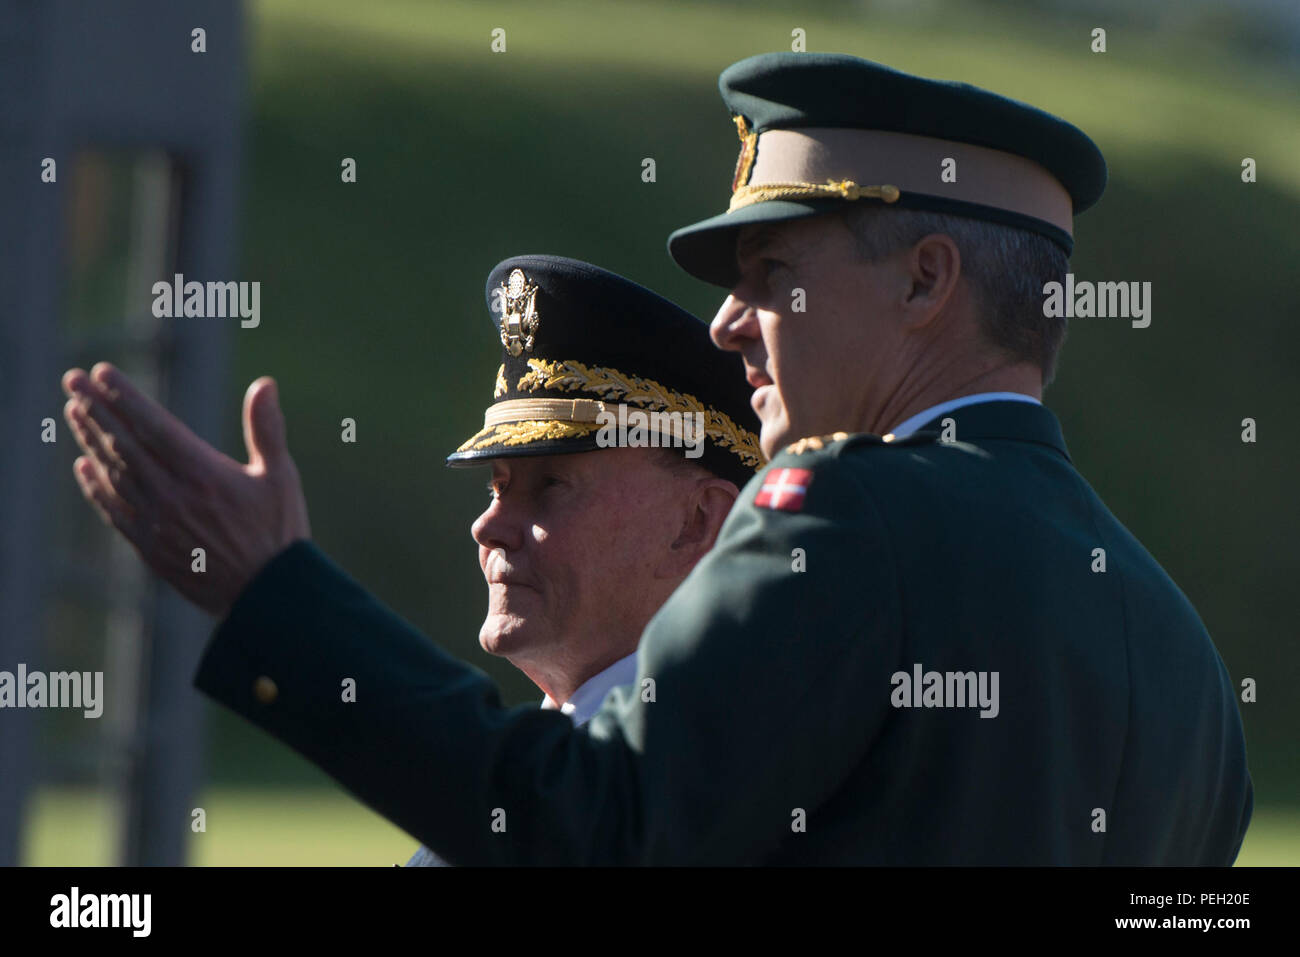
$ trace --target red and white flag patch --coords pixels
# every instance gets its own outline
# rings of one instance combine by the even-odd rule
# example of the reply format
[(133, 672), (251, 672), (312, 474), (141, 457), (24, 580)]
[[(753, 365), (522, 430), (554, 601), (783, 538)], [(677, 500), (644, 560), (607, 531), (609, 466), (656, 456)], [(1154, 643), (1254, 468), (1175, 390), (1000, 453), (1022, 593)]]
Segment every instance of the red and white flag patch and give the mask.
[(765, 475), (763, 483), (754, 500), (756, 506), (792, 512), (801, 511), (808, 488), (812, 483), (813, 474), (811, 470), (791, 468), (772, 469)]

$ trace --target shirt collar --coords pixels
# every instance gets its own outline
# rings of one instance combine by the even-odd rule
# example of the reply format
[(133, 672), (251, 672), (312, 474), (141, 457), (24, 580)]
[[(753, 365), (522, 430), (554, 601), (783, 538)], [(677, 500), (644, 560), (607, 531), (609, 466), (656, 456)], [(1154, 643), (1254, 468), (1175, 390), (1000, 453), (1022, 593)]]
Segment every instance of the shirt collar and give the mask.
[[(636, 677), (637, 655), (633, 652), (590, 678), (575, 691), (570, 699), (557, 709), (570, 716), (576, 726), (584, 725), (600, 708), (608, 692), (614, 687), (633, 683)], [(556, 709), (556, 703), (547, 695), (540, 706), (544, 709)]]
[(909, 418), (889, 432), (899, 438), (911, 434), (936, 417), (966, 406), (984, 402), (997, 401), (1021, 401), (1041, 405), (1039, 400), (1024, 394), (1006, 391), (1001, 392), (987, 392), (970, 395), (947, 401), (931, 407)]

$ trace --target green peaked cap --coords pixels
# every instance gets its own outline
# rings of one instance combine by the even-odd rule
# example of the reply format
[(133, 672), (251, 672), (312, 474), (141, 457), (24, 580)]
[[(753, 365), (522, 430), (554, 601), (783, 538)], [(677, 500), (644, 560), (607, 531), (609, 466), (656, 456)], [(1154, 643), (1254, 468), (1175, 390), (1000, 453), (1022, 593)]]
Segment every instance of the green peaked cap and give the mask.
[(718, 79), (723, 100), (736, 121), (742, 143), (729, 211), (675, 231), (668, 240), (669, 253), (689, 274), (727, 288), (737, 279), (734, 251), (737, 230), (744, 225), (795, 219), (843, 208), (849, 201), (961, 215), (1031, 230), (1073, 252), (1072, 217), (1096, 203), (1108, 181), (1105, 160), (1095, 143), (1079, 128), (1036, 107), (967, 84), (919, 77), (847, 54), (770, 53), (747, 58), (727, 68)]

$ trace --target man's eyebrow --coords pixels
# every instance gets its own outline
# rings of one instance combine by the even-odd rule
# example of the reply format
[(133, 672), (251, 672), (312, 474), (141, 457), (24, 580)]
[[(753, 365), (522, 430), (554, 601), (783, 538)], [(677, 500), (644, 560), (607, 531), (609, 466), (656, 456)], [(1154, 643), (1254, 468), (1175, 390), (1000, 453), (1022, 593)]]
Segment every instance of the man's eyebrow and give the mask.
[(737, 246), (737, 255), (742, 256), (753, 255), (762, 251), (772, 243), (776, 231), (771, 226), (764, 226), (745, 234), (741, 233)]
[(747, 260), (753, 259), (777, 246), (779, 237), (778, 231), (770, 226), (763, 226), (747, 234), (741, 234), (738, 239), (736, 253), (736, 258), (738, 265), (743, 266)]

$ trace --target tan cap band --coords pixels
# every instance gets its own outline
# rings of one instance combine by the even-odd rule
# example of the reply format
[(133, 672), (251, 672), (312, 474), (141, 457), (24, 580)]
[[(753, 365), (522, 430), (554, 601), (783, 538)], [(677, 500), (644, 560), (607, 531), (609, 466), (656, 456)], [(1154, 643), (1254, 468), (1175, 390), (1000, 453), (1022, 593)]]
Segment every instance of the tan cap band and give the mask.
[[(1034, 161), (1003, 151), (943, 139), (887, 131), (833, 128), (774, 129), (759, 133), (755, 160), (746, 183), (737, 183), (737, 192), (746, 187), (815, 185), (846, 182), (877, 187), (888, 184), (900, 190), (999, 208), (1045, 221), (1072, 236), (1073, 207), (1069, 193), (1055, 177)], [(944, 159), (955, 160), (955, 182), (944, 182)]]
[(574, 422), (595, 422), (600, 412), (608, 410), (616, 413), (617, 405), (611, 406), (599, 401), (584, 399), (516, 399), (497, 403), (487, 409), (484, 416), (484, 427), (510, 422), (530, 420), (550, 420)]
[[(586, 399), (543, 399), (517, 399), (498, 402), (486, 410), (484, 417), (484, 430), (501, 424), (525, 421), (552, 421), (582, 423), (595, 423), (603, 411), (615, 416), (615, 426), (619, 418), (634, 425), (638, 422), (633, 413), (639, 413), (646, 430), (672, 436), (684, 441), (696, 439), (695, 423), (690, 413), (645, 410), (622, 404)], [(620, 417), (620, 409), (627, 409)]]

